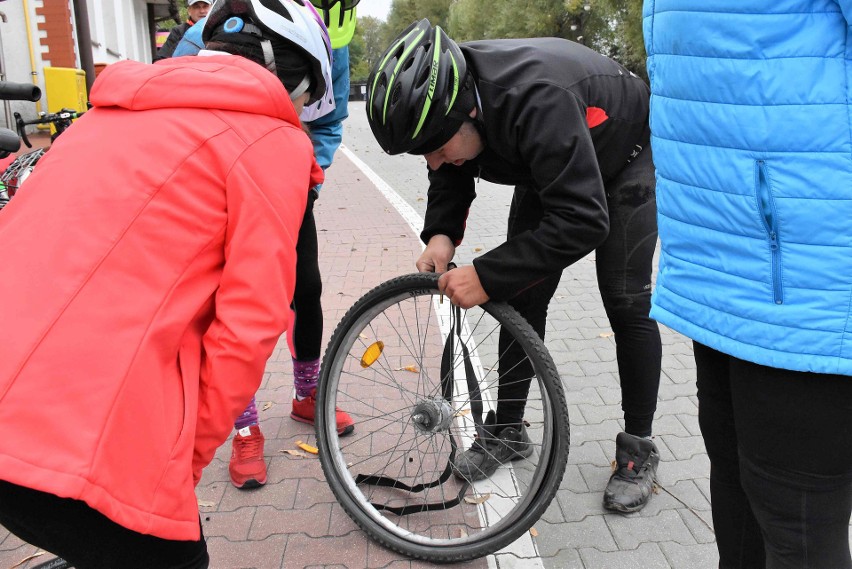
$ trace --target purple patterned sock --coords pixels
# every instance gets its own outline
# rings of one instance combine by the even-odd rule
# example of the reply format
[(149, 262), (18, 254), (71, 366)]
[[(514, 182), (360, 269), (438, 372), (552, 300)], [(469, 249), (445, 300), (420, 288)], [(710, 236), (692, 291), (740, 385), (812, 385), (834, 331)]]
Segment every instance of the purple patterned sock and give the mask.
[(234, 425), (236, 431), (249, 426), (258, 424), (258, 416), (255, 397), (253, 397), (251, 401), (242, 414), (237, 419)]
[(293, 359), (294, 386), (296, 391), (296, 399), (301, 400), (312, 395), (317, 385), (320, 361), (318, 359), (310, 361), (301, 361)]

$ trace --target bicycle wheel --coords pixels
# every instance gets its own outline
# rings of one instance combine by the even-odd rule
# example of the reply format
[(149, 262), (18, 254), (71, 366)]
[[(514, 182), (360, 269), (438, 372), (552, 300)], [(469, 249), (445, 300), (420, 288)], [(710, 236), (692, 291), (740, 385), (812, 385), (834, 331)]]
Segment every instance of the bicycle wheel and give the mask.
[[(373, 540), (406, 556), (437, 562), (455, 562), (477, 558), (504, 548), (527, 532), (548, 507), (564, 475), (569, 445), (569, 423), (563, 388), (554, 364), (540, 337), (514, 309), (503, 303), (489, 303), (465, 311), (451, 305), (438, 291), (436, 273), (404, 275), (379, 285), (357, 301), (338, 324), (325, 353), (317, 396), (317, 437), (322, 468), (333, 492), (346, 512)], [(504, 461), (490, 477), (476, 481), (467, 479), (450, 466), (453, 458), (468, 449), (481, 431), (481, 414), (496, 408), (499, 374), (505, 378), (525, 365), (529, 370), (525, 378), (531, 382), (523, 420), (531, 451)], [(337, 437), (335, 407), (345, 409), (356, 421), (353, 435)], [(523, 356), (510, 364), (497, 345), (520, 345)], [(501, 326), (508, 341), (498, 342)]]

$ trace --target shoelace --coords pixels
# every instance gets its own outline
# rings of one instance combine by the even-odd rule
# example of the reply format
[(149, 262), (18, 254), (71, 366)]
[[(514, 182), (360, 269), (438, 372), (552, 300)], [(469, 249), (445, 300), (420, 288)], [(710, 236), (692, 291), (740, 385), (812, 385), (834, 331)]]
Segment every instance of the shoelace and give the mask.
[(251, 435), (247, 437), (238, 437), (236, 446), (235, 446), (239, 460), (244, 460), (248, 456), (252, 457), (257, 455), (260, 453), (261, 441), (261, 437), (258, 435)]
[(615, 473), (615, 477), (626, 482), (637, 483), (635, 479), (641, 475), (644, 469), (644, 464), (637, 469), (635, 469), (635, 462), (631, 460), (625, 465), (617, 467)]

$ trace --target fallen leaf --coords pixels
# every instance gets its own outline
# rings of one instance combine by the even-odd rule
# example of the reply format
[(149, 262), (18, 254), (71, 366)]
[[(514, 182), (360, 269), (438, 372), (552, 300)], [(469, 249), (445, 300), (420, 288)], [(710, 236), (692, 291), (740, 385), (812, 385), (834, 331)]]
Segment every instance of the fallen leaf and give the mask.
[(616, 460), (612, 460), (614, 461), (611, 461), (611, 471), (614, 472), (617, 470), (617, 464)]
[(415, 373), (419, 371), (417, 367), (412, 364), (410, 365), (399, 368), (396, 368), (395, 371), (406, 371), (413, 372)]
[(45, 551), (39, 551), (27, 557), (26, 557), (8, 569), (13, 569), (20, 566), (24, 564), (30, 560), (41, 556), (45, 554)]
[(299, 458), (306, 458), (305, 454), (299, 451), (290, 449), (282, 449), (278, 452), (284, 453)]
[(488, 500), (492, 494), (487, 493), (482, 495), (476, 496), (465, 496), (464, 501), (470, 504), (481, 504)]
[(483, 250), (483, 248), (481, 247), (477, 247), (472, 250), (475, 252), (479, 252)]
[(416, 201), (421, 202), (419, 201), (424, 201), (424, 198), (420, 197), (418, 197)]
[(533, 527), (531, 527), (529, 531), (530, 535), (537, 538), (538, 534), (537, 530)]
[(307, 452), (315, 455), (318, 454), (318, 448), (314, 446), (308, 444), (301, 441), (297, 441), (296, 444), (298, 447)]
[(269, 409), (273, 406), (273, 403), (271, 402), (267, 402), (263, 405), (262, 410), (263, 411), (265, 411)]
[(212, 508), (216, 507), (216, 503), (212, 501), (200, 500), (198, 500), (198, 506), (204, 508)]
[(455, 413), (455, 416), (458, 417), (465, 416), (471, 414), (472, 410), (470, 409), (462, 409)]
[(602, 333), (598, 336), (602, 338), (607, 338), (613, 336), (614, 334), (614, 332), (609, 332), (607, 333)]

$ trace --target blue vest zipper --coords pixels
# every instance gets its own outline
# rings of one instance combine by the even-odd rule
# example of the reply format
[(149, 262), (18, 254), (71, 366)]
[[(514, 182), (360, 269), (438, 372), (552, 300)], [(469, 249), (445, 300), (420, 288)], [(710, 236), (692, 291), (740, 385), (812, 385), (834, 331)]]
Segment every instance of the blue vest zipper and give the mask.
[(774, 201), (769, 182), (766, 163), (762, 160), (757, 160), (758, 200), (762, 219), (769, 243), (771, 258), (771, 267), (774, 304), (783, 304), (783, 294), (781, 276), (781, 248), (778, 236), (778, 229), (777, 214)]

